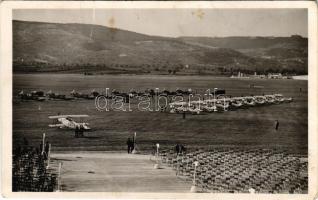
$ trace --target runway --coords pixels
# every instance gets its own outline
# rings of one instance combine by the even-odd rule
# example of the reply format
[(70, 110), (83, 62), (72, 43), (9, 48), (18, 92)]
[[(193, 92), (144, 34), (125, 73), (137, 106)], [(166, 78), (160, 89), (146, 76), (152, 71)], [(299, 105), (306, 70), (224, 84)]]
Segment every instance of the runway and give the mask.
[(181, 192), (189, 192), (191, 187), (191, 182), (183, 180), (177, 177), (172, 169), (162, 164), (160, 169), (154, 169), (155, 162), (150, 159), (150, 155), (143, 155), (122, 153), (96, 152), (59, 152), (51, 154), (51, 167), (57, 169), (60, 162), (62, 163), (61, 174), (61, 190), (64, 192), (68, 191), (85, 192), (168, 192), (172, 192), (176, 193)]

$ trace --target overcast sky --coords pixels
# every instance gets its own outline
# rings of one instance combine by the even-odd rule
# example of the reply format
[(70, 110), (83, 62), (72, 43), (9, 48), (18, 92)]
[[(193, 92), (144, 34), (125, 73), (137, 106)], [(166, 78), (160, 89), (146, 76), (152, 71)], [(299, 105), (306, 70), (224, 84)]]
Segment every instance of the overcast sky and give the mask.
[(99, 9), (95, 11), (91, 9), (71, 10), (67, 9), (61, 10), (29, 10), (23, 9), (21, 10), (14, 10), (13, 15), (13, 19), (18, 20), (65, 23), (74, 23), (97, 24), (152, 35), (175, 37), (182, 36), (202, 36), (215, 37), (238, 36), (289, 36), (294, 34), (298, 34), (307, 37), (308, 25), (306, 9), (218, 9), (205, 9), (201, 10), (183, 9)]

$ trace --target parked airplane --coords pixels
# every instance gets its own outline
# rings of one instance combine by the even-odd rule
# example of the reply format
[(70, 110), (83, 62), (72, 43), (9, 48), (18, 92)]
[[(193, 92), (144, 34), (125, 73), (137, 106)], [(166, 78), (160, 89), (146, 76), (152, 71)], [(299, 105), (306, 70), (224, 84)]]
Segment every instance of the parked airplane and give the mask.
[(67, 128), (73, 129), (80, 128), (78, 129), (82, 128), (85, 130), (89, 130), (92, 128), (88, 127), (88, 123), (82, 123), (84, 122), (78, 123), (80, 122), (76, 122), (71, 118), (81, 118), (88, 117), (88, 115), (57, 115), (55, 116), (49, 116), (49, 119), (51, 119), (55, 120), (54, 123), (49, 125), (49, 127)]

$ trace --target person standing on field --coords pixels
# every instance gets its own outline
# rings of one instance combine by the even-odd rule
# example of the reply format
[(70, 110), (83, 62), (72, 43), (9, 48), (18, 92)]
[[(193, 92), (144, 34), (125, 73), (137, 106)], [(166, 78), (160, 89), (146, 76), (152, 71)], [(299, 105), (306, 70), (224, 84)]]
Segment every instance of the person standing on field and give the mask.
[(131, 138), (128, 138), (126, 143), (127, 145), (127, 149), (129, 155), (132, 151), (133, 146), (133, 142), (132, 142)]
[(277, 119), (275, 122), (275, 130), (277, 131), (279, 127), (279, 121)]

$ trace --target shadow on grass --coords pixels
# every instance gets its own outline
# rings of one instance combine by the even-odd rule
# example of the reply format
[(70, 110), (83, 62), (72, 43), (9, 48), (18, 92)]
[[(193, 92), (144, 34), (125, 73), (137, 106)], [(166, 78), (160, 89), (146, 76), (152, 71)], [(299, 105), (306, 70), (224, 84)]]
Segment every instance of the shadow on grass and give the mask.
[(157, 167), (159, 168), (155, 168), (158, 169), (166, 169), (163, 167)]

